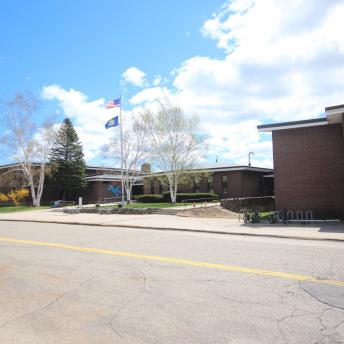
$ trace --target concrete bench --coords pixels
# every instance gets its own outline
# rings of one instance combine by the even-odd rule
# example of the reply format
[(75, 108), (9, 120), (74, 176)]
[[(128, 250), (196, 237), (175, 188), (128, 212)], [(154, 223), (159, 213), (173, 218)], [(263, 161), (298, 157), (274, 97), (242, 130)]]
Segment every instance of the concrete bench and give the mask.
[(76, 205), (75, 202), (76, 201), (66, 201), (59, 200), (51, 202), (51, 206), (54, 208), (61, 208), (67, 206), (72, 206)]
[(109, 215), (112, 214), (112, 208), (99, 208), (98, 210), (98, 214), (101, 215), (105, 214)]
[(71, 214), (79, 214), (80, 212), (80, 208), (64, 208), (63, 211), (64, 213)]

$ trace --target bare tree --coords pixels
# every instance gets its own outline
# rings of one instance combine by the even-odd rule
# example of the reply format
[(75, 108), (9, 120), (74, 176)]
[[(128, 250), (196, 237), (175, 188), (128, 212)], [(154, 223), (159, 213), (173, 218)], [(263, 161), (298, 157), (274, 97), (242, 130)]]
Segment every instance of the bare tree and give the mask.
[(148, 109), (143, 113), (144, 122), (148, 131), (152, 149), (152, 154), (155, 167), (165, 174), (170, 193), (172, 203), (176, 203), (176, 197), (178, 189), (178, 184), (180, 177), (197, 163), (205, 151), (204, 142), (204, 136), (199, 134), (199, 119), (197, 116), (187, 117), (179, 106), (166, 99), (160, 103), (157, 113)]
[[(123, 131), (123, 161), (124, 183), (125, 193), (129, 202), (131, 199), (132, 189), (141, 173), (140, 171), (141, 165), (147, 161), (149, 153), (147, 141), (147, 132), (146, 127), (142, 121), (140, 116), (131, 113), (131, 118), (124, 121), (122, 129)], [(121, 145), (120, 138), (120, 131), (115, 129), (114, 136), (108, 141), (110, 142), (102, 147), (102, 151), (103, 155), (106, 159), (115, 161), (116, 164), (120, 164), (121, 158), (120, 149)]]
[(55, 132), (53, 123), (49, 121), (45, 122), (41, 127), (37, 128), (33, 116), (38, 109), (38, 102), (34, 95), (30, 94), (17, 93), (11, 101), (2, 102), (2, 112), (3, 124), (5, 131), (1, 138), (1, 142), (3, 146), (7, 151), (10, 159), (18, 164), (16, 170), (20, 170), (24, 175), (31, 193), (33, 205), (40, 206), (40, 202), (43, 191), (46, 167), (46, 163), (48, 158), (48, 154), (55, 137)]

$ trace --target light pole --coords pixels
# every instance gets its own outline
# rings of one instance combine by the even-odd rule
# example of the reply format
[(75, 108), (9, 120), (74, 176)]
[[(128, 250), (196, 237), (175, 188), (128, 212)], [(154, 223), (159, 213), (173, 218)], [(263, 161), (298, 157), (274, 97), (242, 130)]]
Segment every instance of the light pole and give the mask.
[(253, 152), (249, 152), (248, 157), (248, 166), (251, 166), (251, 155), (255, 155), (255, 153)]

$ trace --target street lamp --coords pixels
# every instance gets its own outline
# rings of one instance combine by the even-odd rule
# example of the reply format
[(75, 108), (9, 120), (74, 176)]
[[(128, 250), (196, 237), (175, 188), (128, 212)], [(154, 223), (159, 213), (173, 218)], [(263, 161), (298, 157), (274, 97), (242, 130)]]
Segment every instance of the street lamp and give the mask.
[(255, 153), (253, 152), (249, 152), (248, 157), (248, 166), (251, 166), (251, 155), (255, 155)]

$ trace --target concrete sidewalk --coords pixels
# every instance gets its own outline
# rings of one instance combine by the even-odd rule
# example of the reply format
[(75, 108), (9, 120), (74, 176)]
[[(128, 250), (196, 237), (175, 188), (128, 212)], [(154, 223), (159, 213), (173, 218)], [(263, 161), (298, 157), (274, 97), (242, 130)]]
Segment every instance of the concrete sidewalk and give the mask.
[(312, 225), (293, 225), (245, 224), (236, 220), (221, 218), (197, 218), (168, 215), (151, 214), (147, 215), (137, 215), (115, 214), (111, 215), (83, 214), (70, 215), (60, 212), (56, 212), (49, 210), (38, 210), (22, 212), (0, 214), (0, 221), (18, 221), (52, 223), (71, 224), (116, 227), (182, 231), (199, 232), (218, 234), (226, 234), (256, 236), (299, 239), (312, 240), (321, 240), (344, 241), (344, 223), (328, 224), (328, 223)]

